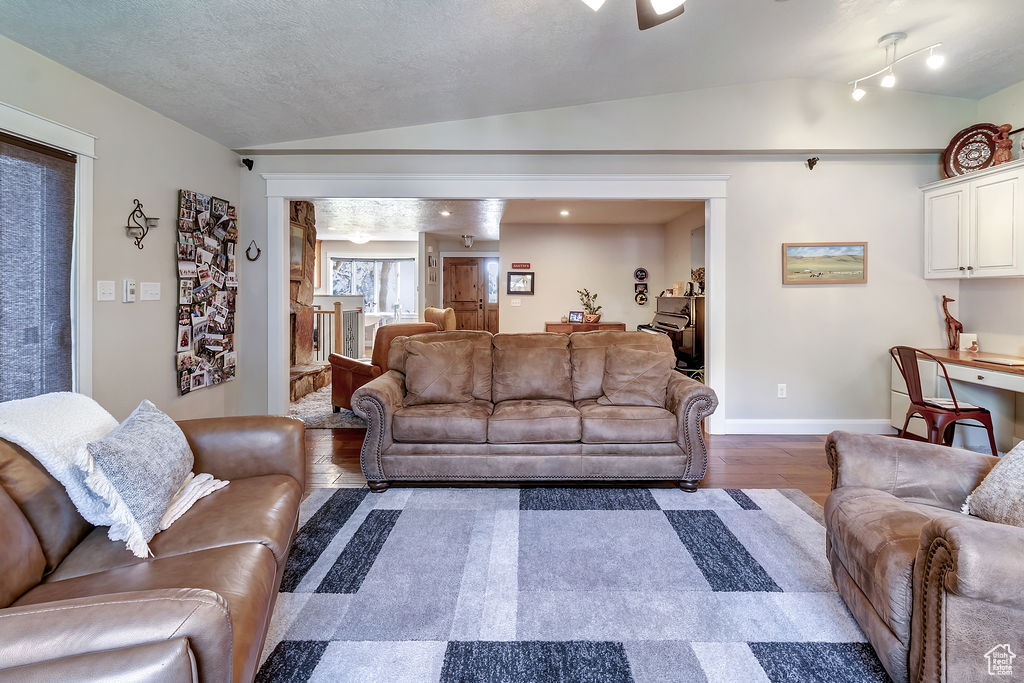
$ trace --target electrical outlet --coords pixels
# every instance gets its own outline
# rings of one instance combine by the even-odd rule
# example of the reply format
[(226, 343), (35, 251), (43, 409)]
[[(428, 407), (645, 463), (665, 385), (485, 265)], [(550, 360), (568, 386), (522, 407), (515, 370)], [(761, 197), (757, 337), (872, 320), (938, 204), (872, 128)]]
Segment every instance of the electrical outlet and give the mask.
[(777, 384), (777, 396), (779, 399), (783, 399), (787, 397), (787, 384)]
[(115, 301), (115, 281), (96, 281), (96, 301)]

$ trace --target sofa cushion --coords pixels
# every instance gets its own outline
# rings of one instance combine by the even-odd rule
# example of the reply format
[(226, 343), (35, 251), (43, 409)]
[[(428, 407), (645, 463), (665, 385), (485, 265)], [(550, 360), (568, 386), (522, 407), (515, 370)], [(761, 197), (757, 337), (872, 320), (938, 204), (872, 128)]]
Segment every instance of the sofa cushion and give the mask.
[(112, 539), (125, 541), (128, 548), (138, 557), (150, 556), (148, 542), (160, 529), (161, 521), (171, 502), (191, 472), (194, 458), (186, 437), (174, 421), (148, 400), (143, 400), (128, 418), (104, 438), (86, 444), (93, 461), (78, 463), (86, 475), (86, 484), (106, 506), (113, 523), (109, 532)]
[(540, 399), (559, 399), (572, 402), (570, 359), (567, 335), (552, 333), (530, 334), (498, 334), (493, 337), (493, 356), (492, 399), (494, 403), (511, 400)]
[(395, 441), (404, 442), (437, 443), (485, 443), (487, 439), (487, 422), (492, 410), (492, 405), (486, 401), (475, 400), (467, 403), (451, 404), (429, 404), (403, 407), (396, 411), (392, 419), (392, 433)]
[(1024, 527), (1024, 440), (1002, 457), (969, 496), (965, 505), (970, 514), (987, 521)]
[(164, 588), (198, 588), (210, 590), (224, 598), (228, 605), (232, 629), (233, 680), (252, 680), (258, 663), (276, 587), (277, 563), (272, 552), (261, 543), (249, 543), (227, 546), (145, 561), (119, 568), (66, 580), (41, 584), (20, 598), (14, 606), (24, 606), (59, 600)]
[(677, 416), (663, 408), (648, 406), (630, 406), (602, 405), (593, 399), (575, 402), (582, 418), (582, 442), (619, 444), (676, 442), (677, 438)]
[(675, 365), (675, 358), (654, 350), (635, 349), (621, 346), (611, 346), (606, 352), (606, 358), (602, 384), (602, 395), (597, 402), (603, 405), (665, 407), (665, 400), (668, 383)]
[(46, 560), (46, 571), (52, 571), (87, 533), (93, 528), (78, 512), (63, 486), (30, 454), (21, 447), (0, 438), (0, 483), (30, 523), (38, 539)]
[(554, 399), (540, 399), (536, 400), (510, 400), (496, 404), (488, 422), (488, 443), (563, 443), (579, 441), (581, 434), (580, 413), (570, 402)]
[(38, 539), (30, 524), (14, 502), (0, 485), (0, 566), (0, 608), (5, 607), (42, 580), (45, 566), (45, 558)]
[[(474, 330), (459, 330), (417, 334), (414, 340), (420, 342), (453, 341), (467, 340), (473, 344), (473, 398), (491, 402), (492, 346), (492, 336), (489, 332)], [(412, 340), (408, 337), (398, 337), (391, 344), (388, 360), (389, 368), (405, 374), (406, 343)]]
[(879, 617), (905, 646), (909, 644), (913, 594), (913, 567), (919, 547), (921, 529), (934, 518), (957, 514), (947, 510), (903, 501), (883, 491), (859, 487), (841, 487), (830, 493), (825, 506), (825, 521), (831, 547), (850, 576), (867, 598)]
[[(284, 475), (265, 475), (233, 480), (225, 487), (199, 500), (170, 527), (154, 536), (149, 545), (155, 556), (160, 558), (223, 546), (246, 543), (261, 543), (272, 551), (279, 564), (285, 559), (302, 494), (301, 489), (292, 477)], [(111, 542), (106, 535), (106, 528), (101, 527), (96, 529), (77, 546), (46, 580), (59, 581), (141, 562), (119, 543)]]
[(606, 350), (612, 346), (623, 346), (634, 348), (659, 351), (674, 359), (674, 353), (671, 341), (667, 335), (656, 333), (598, 330), (586, 332), (577, 332), (569, 335), (570, 356), (572, 368), (572, 387), (574, 401), (596, 398), (602, 395), (602, 383), (604, 374)]
[(473, 374), (472, 360), (473, 352), (472, 343), (468, 340), (425, 342), (410, 339), (406, 344), (406, 394), (403, 400), (405, 405), (466, 403), (472, 400)]

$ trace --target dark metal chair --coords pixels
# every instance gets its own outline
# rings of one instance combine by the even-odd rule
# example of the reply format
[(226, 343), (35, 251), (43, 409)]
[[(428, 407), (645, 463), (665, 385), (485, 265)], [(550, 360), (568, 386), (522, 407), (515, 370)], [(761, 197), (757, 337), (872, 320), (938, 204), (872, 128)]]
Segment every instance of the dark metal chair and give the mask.
[[(890, 354), (904, 378), (910, 402), (903, 428), (899, 432), (900, 438), (906, 438), (907, 428), (912, 417), (919, 417), (926, 422), (928, 429), (927, 442), (952, 446), (956, 425), (963, 420), (974, 420), (981, 425), (966, 424), (965, 426), (984, 427), (987, 431), (992, 454), (998, 456), (991, 414), (987, 409), (962, 402), (957, 400), (945, 366), (938, 358), (922, 350), (906, 346), (894, 346), (889, 350)], [(950, 398), (927, 398), (922, 395), (921, 380), (918, 362), (920, 356), (936, 363), (943, 375), (947, 386)]]

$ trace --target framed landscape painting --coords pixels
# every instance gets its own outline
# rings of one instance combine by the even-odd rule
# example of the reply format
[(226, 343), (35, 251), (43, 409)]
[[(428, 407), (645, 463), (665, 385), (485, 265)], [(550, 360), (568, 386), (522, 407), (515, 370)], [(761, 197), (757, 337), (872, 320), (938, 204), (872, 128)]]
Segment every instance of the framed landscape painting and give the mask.
[(783, 243), (782, 248), (782, 281), (783, 285), (806, 284), (858, 284), (867, 282), (867, 242), (817, 242), (815, 243)]

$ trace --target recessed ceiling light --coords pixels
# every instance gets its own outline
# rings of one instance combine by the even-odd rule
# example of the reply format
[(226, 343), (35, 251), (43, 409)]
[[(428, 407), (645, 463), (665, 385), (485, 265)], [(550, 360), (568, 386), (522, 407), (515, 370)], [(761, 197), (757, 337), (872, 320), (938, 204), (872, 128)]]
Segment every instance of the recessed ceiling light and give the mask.
[(570, 214), (569, 210), (565, 209), (561, 209), (560, 214), (561, 216), (566, 217), (570, 215)]
[(451, 215), (451, 212), (448, 210), (444, 210), (440, 211), (440, 213), (441, 216), (447, 217)]

